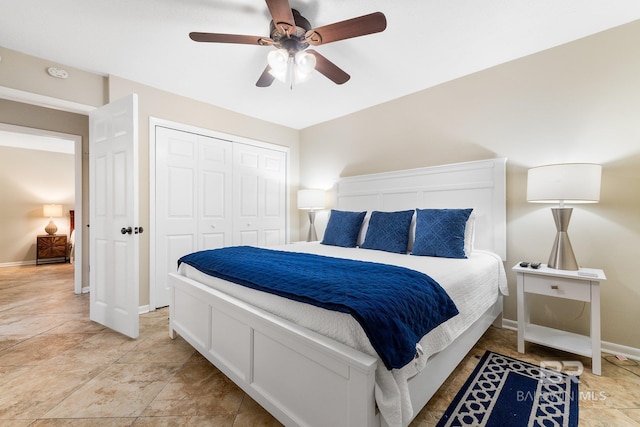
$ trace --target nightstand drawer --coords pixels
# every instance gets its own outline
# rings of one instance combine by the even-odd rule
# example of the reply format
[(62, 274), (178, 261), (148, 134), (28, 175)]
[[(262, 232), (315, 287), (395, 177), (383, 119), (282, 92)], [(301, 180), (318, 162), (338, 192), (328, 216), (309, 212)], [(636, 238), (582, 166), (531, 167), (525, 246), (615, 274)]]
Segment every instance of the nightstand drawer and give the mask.
[(577, 280), (562, 278), (539, 276), (529, 275), (525, 275), (524, 280), (524, 292), (558, 297), (584, 301), (591, 301), (591, 288), (588, 282), (581, 280)]

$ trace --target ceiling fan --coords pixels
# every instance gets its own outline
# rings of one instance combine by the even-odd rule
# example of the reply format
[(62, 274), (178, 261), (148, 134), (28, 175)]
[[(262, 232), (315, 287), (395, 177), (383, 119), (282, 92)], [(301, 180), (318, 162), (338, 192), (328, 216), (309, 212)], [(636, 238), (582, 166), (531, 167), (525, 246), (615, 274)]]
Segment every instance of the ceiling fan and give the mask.
[(386, 19), (384, 13), (378, 12), (315, 28), (296, 10), (291, 8), (288, 0), (265, 0), (272, 19), (270, 26), (270, 37), (214, 33), (192, 32), (188, 35), (193, 41), (204, 42), (245, 44), (265, 46), (273, 46), (277, 50), (269, 51), (268, 64), (256, 83), (257, 87), (269, 87), (276, 78), (291, 83), (306, 79), (314, 69), (339, 85), (348, 81), (351, 77), (336, 65), (313, 49), (307, 48), (356, 37), (381, 32), (386, 29)]

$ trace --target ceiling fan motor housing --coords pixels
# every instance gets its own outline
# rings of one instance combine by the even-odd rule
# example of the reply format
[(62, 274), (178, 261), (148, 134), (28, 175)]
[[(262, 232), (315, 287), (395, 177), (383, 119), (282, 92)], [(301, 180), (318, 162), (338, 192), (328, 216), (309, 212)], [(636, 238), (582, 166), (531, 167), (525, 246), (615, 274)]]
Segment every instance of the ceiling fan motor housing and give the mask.
[(296, 9), (292, 9), (295, 25), (295, 28), (287, 23), (279, 23), (276, 25), (272, 20), (270, 24), (270, 34), (275, 46), (287, 50), (290, 55), (294, 55), (299, 51), (303, 50), (309, 47), (309, 43), (307, 43), (305, 35), (312, 27), (308, 20), (301, 15)]

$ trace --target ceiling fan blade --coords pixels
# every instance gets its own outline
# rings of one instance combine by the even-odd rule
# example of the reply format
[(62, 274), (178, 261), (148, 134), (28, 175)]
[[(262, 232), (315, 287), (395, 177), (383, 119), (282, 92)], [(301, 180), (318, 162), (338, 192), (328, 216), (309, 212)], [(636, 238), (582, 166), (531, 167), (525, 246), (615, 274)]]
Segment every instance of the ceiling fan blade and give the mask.
[(385, 15), (379, 11), (374, 13), (316, 28), (311, 30), (306, 33), (306, 41), (311, 45), (315, 46), (355, 37), (381, 32), (385, 30), (387, 23)]
[(266, 0), (268, 8), (273, 20), (273, 23), (277, 25), (282, 23), (287, 24), (291, 27), (295, 27), (295, 22), (291, 8), (288, 0)]
[(261, 75), (256, 83), (257, 88), (258, 87), (267, 87), (271, 85), (275, 79), (275, 77), (271, 74), (268, 72), (272, 69), (271, 68), (268, 64), (265, 69)]
[(231, 43), (238, 44), (263, 45), (273, 45), (273, 40), (267, 37), (244, 35), (225, 34), (196, 32), (191, 32), (188, 37), (197, 42)]
[(345, 72), (325, 57), (320, 54), (314, 50), (306, 50), (307, 53), (313, 54), (316, 58), (316, 64), (315, 69), (320, 73), (331, 80), (335, 83), (339, 85), (346, 83), (350, 79), (350, 75)]

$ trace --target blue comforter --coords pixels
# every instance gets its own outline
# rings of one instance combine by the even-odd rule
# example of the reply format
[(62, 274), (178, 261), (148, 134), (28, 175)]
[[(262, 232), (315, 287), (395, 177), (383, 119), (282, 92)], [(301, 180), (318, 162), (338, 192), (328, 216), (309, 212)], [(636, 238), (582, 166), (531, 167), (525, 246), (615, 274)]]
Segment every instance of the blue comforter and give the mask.
[(178, 263), (185, 263), (209, 275), (255, 289), (327, 309), (351, 314), (360, 324), (383, 362), (388, 369), (401, 368), (415, 357), (416, 345), (423, 336), (443, 322), (458, 314), (455, 304), (439, 284), (427, 275), (407, 268), (377, 263), (351, 260), (304, 253), (289, 252), (245, 246), (238, 246), (192, 253), (181, 258)]

